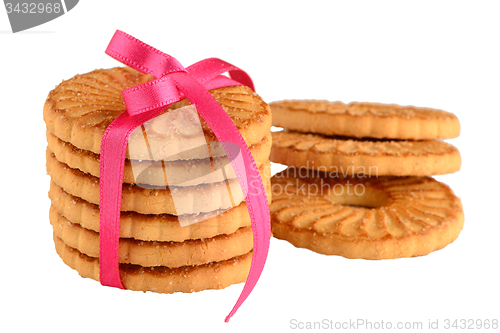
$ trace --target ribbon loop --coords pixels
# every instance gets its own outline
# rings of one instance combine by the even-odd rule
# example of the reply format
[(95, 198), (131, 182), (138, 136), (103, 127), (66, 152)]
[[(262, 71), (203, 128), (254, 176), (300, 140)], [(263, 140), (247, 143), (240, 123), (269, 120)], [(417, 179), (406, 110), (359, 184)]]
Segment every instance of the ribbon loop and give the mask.
[(109, 55), (130, 67), (144, 73), (149, 74), (156, 78), (159, 78), (173, 72), (179, 72), (186, 71), (182, 65), (175, 58), (156, 49), (121, 31), (117, 30), (111, 40), (105, 52), (105, 53)]
[(247, 86), (253, 90), (251, 91), (255, 91), (253, 82), (248, 74), (244, 71), (234, 66), (227, 62), (217, 58), (209, 58), (200, 61), (192, 65), (187, 68), (188, 71), (194, 79), (203, 84), (219, 75), (224, 73), (229, 72), (231, 78), (236, 81), (243, 85)]

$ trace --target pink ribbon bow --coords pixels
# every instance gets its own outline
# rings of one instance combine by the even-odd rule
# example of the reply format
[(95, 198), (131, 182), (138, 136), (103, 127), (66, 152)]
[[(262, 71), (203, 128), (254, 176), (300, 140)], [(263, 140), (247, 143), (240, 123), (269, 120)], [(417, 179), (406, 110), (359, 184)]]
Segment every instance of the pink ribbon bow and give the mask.
[[(252, 261), (248, 277), (238, 300), (225, 320), (227, 322), (252, 291), (260, 276), (266, 260), (270, 241), (270, 218), (266, 193), (252, 155), (236, 127), (224, 110), (207, 90), (228, 86), (245, 85), (255, 90), (251, 79), (243, 70), (217, 58), (206, 59), (185, 68), (174, 58), (152, 47), (121, 31), (116, 31), (106, 51), (108, 55), (137, 70), (154, 76), (155, 80), (121, 91), (127, 110), (120, 114), (108, 127), (103, 136), (101, 146), (100, 169), (100, 281), (102, 285), (124, 289), (120, 279), (118, 257), (120, 211), (124, 165), (128, 139), (133, 130), (147, 121), (157, 116), (170, 105), (185, 98), (195, 105), (198, 112), (209, 126), (224, 148), (230, 160), (234, 160), (233, 151), (224, 146), (224, 142), (232, 142), (239, 146), (246, 168), (238, 168), (238, 163), (231, 163), (241, 187), (245, 184), (258, 184), (257, 191), (246, 191), (246, 202), (252, 226), (254, 247)], [(220, 75), (228, 71), (231, 78)]]

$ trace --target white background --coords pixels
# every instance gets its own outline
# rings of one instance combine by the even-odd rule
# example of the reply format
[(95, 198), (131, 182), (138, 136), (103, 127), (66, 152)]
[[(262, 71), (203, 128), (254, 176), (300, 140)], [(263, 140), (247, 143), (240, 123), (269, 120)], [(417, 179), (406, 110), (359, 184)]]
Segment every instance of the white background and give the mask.
[[(183, 331), (278, 332), (292, 330), (291, 319), (303, 322), (329, 320), (336, 322), (363, 319), (375, 322), (422, 321), (426, 328), (429, 319), (438, 320), (442, 329), (445, 319), (500, 319), (498, 258), (500, 245), (498, 178), (500, 63), (500, 6), (494, 1), (307, 1), (108, 1), (86, 0), (60, 18), (24, 32), (12, 35), (4, 8), (0, 8), (0, 95), (3, 192), (2, 207), (0, 280), (2, 306), (0, 326), (11, 327), (9, 331), (40, 331), (50, 328), (52, 332), (135, 331), (139, 330), (159, 332)], [(43, 101), (54, 86), (78, 73), (121, 65), (103, 52), (116, 29), (120, 29), (177, 58), (186, 66), (207, 57), (219, 57), (244, 69), (252, 76), (259, 94), (267, 101), (294, 98), (311, 98), (350, 101), (369, 101), (433, 107), (453, 112), (459, 117), (462, 126), (461, 137), (449, 141), (460, 149), (463, 161), (461, 172), (437, 178), (449, 185), (462, 200), (465, 212), (465, 227), (457, 241), (444, 249), (424, 257), (381, 261), (348, 260), (340, 257), (320, 255), (272, 238), (267, 264), (254, 291), (228, 324), (222, 322), (242, 290), (242, 283), (220, 291), (168, 295), (126, 291), (101, 286), (98, 282), (83, 278), (61, 262), (54, 249), (48, 215), (50, 203), (47, 194), (50, 180), (45, 171), (45, 125), (42, 118)]]

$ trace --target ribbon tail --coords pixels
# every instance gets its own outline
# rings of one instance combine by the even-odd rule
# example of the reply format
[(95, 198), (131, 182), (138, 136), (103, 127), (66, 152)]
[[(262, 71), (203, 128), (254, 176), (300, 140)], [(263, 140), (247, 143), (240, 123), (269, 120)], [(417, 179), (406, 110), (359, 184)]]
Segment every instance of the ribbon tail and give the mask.
[(146, 113), (142, 113), (132, 117), (125, 111), (116, 118), (107, 128), (102, 138), (100, 156), (100, 207), (99, 248), (99, 280), (102, 285), (125, 289), (121, 282), (119, 272), (119, 231), (124, 165), (128, 140), (132, 131), (146, 121), (155, 117), (161, 113), (162, 109), (157, 109)]
[(172, 77), (178, 88), (192, 103), (197, 105), (197, 110), (212, 130), (220, 142), (234, 142), (240, 147), (245, 165), (250, 166), (244, 170), (239, 170), (237, 163), (233, 163), (235, 157), (230, 150), (225, 148), (226, 153), (231, 161), (233, 168), (242, 187), (248, 184), (254, 186), (247, 193), (246, 201), (252, 225), (254, 246), (251, 267), (244, 287), (235, 305), (225, 320), (227, 323), (244, 301), (250, 294), (259, 279), (267, 257), (271, 234), (269, 209), (265, 189), (252, 156), (240, 133), (230, 118), (208, 91), (198, 82), (183, 73), (173, 73)]
[[(100, 269), (99, 280), (102, 285), (124, 289), (120, 279), (119, 270), (118, 252), (119, 242), (119, 226), (122, 188), (123, 172), (126, 147), (126, 142), (123, 138), (125, 132), (113, 130), (115, 127), (119, 129), (124, 119), (128, 117), (124, 111), (112, 124), (110, 124), (102, 136), (100, 156), (100, 216), (99, 239), (100, 243), (99, 258), (99, 265)], [(119, 161), (118, 163), (114, 164), (115, 161)]]

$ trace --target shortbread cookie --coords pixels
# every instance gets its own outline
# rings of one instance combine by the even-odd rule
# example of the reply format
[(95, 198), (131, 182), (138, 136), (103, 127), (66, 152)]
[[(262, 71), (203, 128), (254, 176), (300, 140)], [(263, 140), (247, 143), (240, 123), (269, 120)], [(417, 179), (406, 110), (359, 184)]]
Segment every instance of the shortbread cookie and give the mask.
[[(226, 179), (235, 179), (236, 176), (227, 157), (216, 157), (213, 162), (209, 159), (197, 160), (185, 160), (169, 162), (157, 161), (152, 162), (148, 161), (136, 161), (126, 160), (124, 166), (124, 183), (135, 184), (137, 180), (134, 174), (139, 175), (141, 183), (150, 185), (163, 186), (171, 184), (179, 186), (190, 186), (208, 183), (222, 182)], [(99, 155), (88, 151), (79, 149), (67, 142), (61, 140), (51, 133), (47, 131), (47, 137), (48, 147), (55, 155), (58, 161), (66, 164), (73, 169), (78, 169), (99, 178), (100, 168)], [(257, 168), (268, 161), (271, 148), (271, 136), (267, 135), (257, 144), (253, 145), (249, 148), (255, 160)], [(218, 172), (212, 172), (212, 166), (225, 165), (224, 169), (224, 173), (219, 168)], [(168, 168), (168, 177), (165, 177), (165, 172)], [(167, 182), (165, 178), (169, 178)]]
[[(251, 263), (252, 257), (252, 251), (244, 255), (223, 261), (196, 266), (186, 266), (177, 268), (157, 267), (144, 267), (136, 265), (126, 264), (119, 264), (121, 283), (125, 289), (140, 291), (151, 291), (160, 293), (189, 292), (195, 292), (210, 289), (222, 289), (234, 284), (244, 282), (247, 278)], [(55, 250), (66, 265), (74, 269), (83, 277), (99, 281), (99, 262), (97, 258), (92, 258), (81, 253), (65, 244), (61, 239), (54, 235)]]
[[(163, 214), (159, 215), (147, 214), (140, 214), (133, 212), (121, 212), (119, 238), (132, 238), (145, 241), (180, 242), (191, 239), (211, 238), (223, 234), (230, 234), (243, 227), (250, 226), (251, 222), (245, 201), (238, 206), (222, 212), (212, 212), (212, 216), (208, 218), (201, 213), (189, 219), (195, 222), (181, 227), (178, 216)], [(99, 206), (69, 194), (51, 182), (49, 197), (54, 208), (72, 223), (78, 224), (87, 229), (99, 232)], [(270, 195), (267, 200), (270, 202)]]
[(273, 137), (273, 144), (270, 161), (296, 167), (319, 170), (324, 172), (355, 176), (354, 175), (365, 174), (373, 177), (386, 175), (403, 176), (414, 176), (437, 175), (452, 173), (459, 171), (461, 164), (460, 152), (454, 146), (439, 140), (405, 141), (342, 138), (300, 133), (298, 132), (281, 131), (272, 133)]
[[(157, 189), (145, 188), (134, 185), (124, 184), (122, 188), (122, 194), (121, 211), (133, 211), (143, 214), (170, 214), (175, 215), (192, 214), (215, 211), (221, 209), (228, 209), (239, 205), (245, 198), (236, 178), (223, 182), (196, 186), (180, 187), (169, 187), (165, 189)], [(52, 181), (67, 192), (91, 203), (99, 204), (100, 200), (99, 192), (99, 179), (75, 169), (70, 168), (57, 160), (49, 149), (47, 149), (47, 171), (51, 176)], [(271, 171), (268, 163), (259, 169), (266, 192), (270, 194), (270, 181), (266, 173)], [(259, 189), (249, 183), (249, 190), (255, 191)], [(174, 195), (181, 199), (174, 202)]]
[(285, 100), (271, 103), (273, 125), (301, 132), (307, 132), (326, 135), (339, 135), (360, 138), (364, 137), (379, 138), (423, 140), (453, 138), (459, 136), (460, 126), (458, 119), (454, 114), (440, 110), (428, 108), (390, 104), (352, 102), (347, 105), (341, 102), (332, 102), (321, 100)]
[[(135, 264), (147, 267), (155, 266), (178, 267), (205, 264), (210, 262), (226, 260), (247, 253), (253, 249), (253, 240), (251, 225), (239, 229), (229, 235), (221, 235), (211, 238), (173, 242), (142, 241), (125, 238), (119, 239), (119, 263)], [(99, 234), (70, 222), (53, 207), (51, 207), (49, 214), (54, 233), (58, 237), (67, 245), (91, 257), (99, 258)]]
[[(102, 136), (107, 126), (126, 109), (120, 92), (125, 89), (152, 80), (151, 76), (139, 72), (127, 67), (95, 70), (86, 74), (76, 76), (59, 84), (56, 88), (49, 93), (44, 108), (44, 119), (48, 130), (62, 140), (70, 143), (80, 149), (87, 150), (99, 154)], [(271, 125), (271, 115), (269, 107), (259, 96), (246, 86), (236, 86), (216, 89), (210, 92), (227, 113), (234, 123), (248, 146), (258, 144), (269, 132)], [(169, 158), (161, 154), (170, 154), (174, 149), (172, 140), (162, 140), (166, 146), (155, 146), (153, 153), (157, 160)], [(217, 139), (206, 123), (201, 118), (201, 125), (206, 142), (215, 142)], [(190, 133), (186, 133), (184, 141), (178, 143), (180, 150), (190, 149)], [(148, 150), (144, 152), (136, 151), (137, 156), (126, 156), (132, 158), (141, 159), (149, 154)], [(185, 100), (171, 106), (170, 110), (183, 106), (190, 105), (189, 101)], [(185, 119), (179, 119), (177, 131), (182, 134), (188, 129), (181, 125)], [(152, 131), (150, 140), (155, 141), (157, 136), (163, 139), (164, 133)]]
[(273, 201), (270, 207), (273, 235), (280, 239), (285, 239), (297, 247), (307, 248), (318, 253), (343, 256), (347, 258), (376, 259), (387, 259), (425, 255), (442, 248), (454, 241), (462, 230), (464, 218), (461, 202), (448, 186), (428, 177), (330, 178), (311, 170), (288, 168), (272, 178)]

